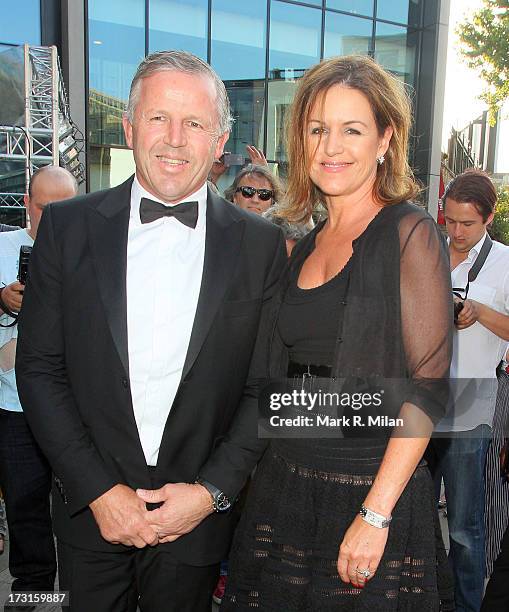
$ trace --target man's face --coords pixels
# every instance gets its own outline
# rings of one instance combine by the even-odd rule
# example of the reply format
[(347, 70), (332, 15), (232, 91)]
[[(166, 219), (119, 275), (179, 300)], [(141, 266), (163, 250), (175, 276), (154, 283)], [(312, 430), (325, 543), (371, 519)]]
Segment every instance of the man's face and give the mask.
[(494, 218), (493, 212), (485, 222), (473, 203), (459, 202), (450, 198), (446, 198), (444, 214), (446, 223), (447, 232), (450, 239), (450, 247), (459, 252), (464, 253), (468, 253), (473, 246), (480, 241), (486, 231), (486, 227)]
[[(256, 192), (250, 197), (245, 197), (240, 190), (234, 194), (234, 201), (239, 207), (257, 214), (263, 214), (273, 203), (273, 198), (269, 198), (268, 200), (262, 200), (258, 192)], [(239, 181), (238, 188), (245, 187), (251, 187), (257, 189), (264, 189), (268, 191), (273, 191), (271, 183), (264, 177), (256, 174), (250, 174), (245, 176)]]
[(55, 202), (72, 198), (76, 196), (76, 190), (71, 180), (66, 181), (56, 180), (48, 173), (47, 175), (38, 177), (34, 182), (31, 197), (25, 196), (24, 200), (28, 213), (30, 221), (30, 235), (35, 239), (43, 210), (48, 203)]
[(170, 203), (181, 201), (201, 187), (206, 180), (214, 159), (220, 157), (229, 134), (219, 134), (216, 94), (212, 80), (203, 75), (192, 75), (176, 71), (163, 71), (142, 79), (132, 125), (125, 116), (123, 122), (127, 143), (133, 150), (136, 166), (137, 177), (141, 185), (160, 200)]

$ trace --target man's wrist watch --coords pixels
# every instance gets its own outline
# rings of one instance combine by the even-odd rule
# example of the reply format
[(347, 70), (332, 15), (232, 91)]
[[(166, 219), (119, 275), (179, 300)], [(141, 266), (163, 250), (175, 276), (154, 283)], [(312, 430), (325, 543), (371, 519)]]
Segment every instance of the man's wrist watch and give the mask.
[(390, 515), (386, 517), (373, 511), (369, 509), (362, 503), (359, 513), (364, 521), (373, 526), (379, 528), (387, 528), (392, 520), (392, 516)]
[(220, 513), (227, 512), (231, 508), (232, 504), (230, 500), (224, 492), (219, 489), (209, 482), (199, 477), (194, 482), (201, 485), (208, 491), (212, 498), (212, 503), (214, 512)]

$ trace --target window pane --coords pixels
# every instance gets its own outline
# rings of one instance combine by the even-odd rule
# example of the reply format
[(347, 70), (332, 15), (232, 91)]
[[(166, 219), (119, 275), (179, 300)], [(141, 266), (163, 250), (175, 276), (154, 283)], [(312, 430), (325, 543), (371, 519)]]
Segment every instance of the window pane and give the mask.
[(340, 55), (359, 54), (368, 54), (371, 46), (373, 23), (371, 20), (358, 18), (335, 13), (327, 13), (326, 18), (324, 48), (324, 57), (328, 57)]
[(149, 7), (149, 51), (176, 49), (188, 51), (207, 61), (208, 0), (150, 0)]
[(417, 40), (417, 34), (414, 32), (408, 32), (406, 28), (377, 22), (376, 28), (375, 51), (375, 59), (385, 68), (392, 72), (407, 84), (414, 86), (415, 76), (415, 64)]
[(282, 71), (289, 70), (296, 70), (301, 71), (310, 67), (319, 61), (320, 53), (320, 44), (321, 22), (322, 10), (281, 3), (273, 0), (271, 5), (270, 28), (270, 69), (272, 78), (282, 78)]
[(377, 0), (377, 18), (418, 26), (421, 24), (421, 8), (422, 0)]
[[(243, 156), (244, 162), (248, 160), (246, 146), (251, 144), (263, 150), (264, 111), (264, 80), (242, 80), (240, 81), (226, 81), (225, 83), (231, 103), (232, 112), (235, 119), (229, 139), (225, 146), (225, 151)], [(221, 190), (230, 185), (242, 166), (236, 165), (230, 167), (220, 180), (219, 185)]]
[(14, 0), (4, 4), (0, 21), (0, 42), (6, 44), (18, 45), (26, 43), (33, 45), (41, 45), (40, 18), (40, 0)]
[(90, 182), (89, 187), (91, 192), (119, 185), (135, 172), (135, 167), (133, 155), (131, 149), (100, 146), (91, 146), (88, 159), (90, 176)]
[[(24, 71), (24, 50), (22, 46), (8, 46), (0, 45), (0, 125), (25, 125), (25, 94)], [(5, 140), (1, 148), (5, 149)], [(4, 163), (0, 161), (0, 167)]]
[(251, 0), (245, 3), (233, 3), (229, 0), (213, 0), (212, 9), (212, 27), (211, 64), (223, 80), (264, 78), (265, 74), (266, 38), (266, 0)]
[(145, 44), (144, 23), (144, 0), (111, 0), (107, 2), (100, 0), (89, 0), (89, 135), (91, 144), (125, 144), (121, 122), (123, 111), (128, 98), (130, 84), (139, 63), (144, 57)]
[(281, 81), (273, 81), (269, 83), (268, 115), (267, 134), (267, 158), (275, 161), (280, 164), (286, 162), (287, 158), (286, 154), (284, 138), (284, 132), (285, 120), (297, 87), (297, 81), (293, 80)]
[(326, 4), (327, 8), (332, 8), (355, 14), (373, 17), (374, 15), (374, 4), (373, 0), (327, 0)]

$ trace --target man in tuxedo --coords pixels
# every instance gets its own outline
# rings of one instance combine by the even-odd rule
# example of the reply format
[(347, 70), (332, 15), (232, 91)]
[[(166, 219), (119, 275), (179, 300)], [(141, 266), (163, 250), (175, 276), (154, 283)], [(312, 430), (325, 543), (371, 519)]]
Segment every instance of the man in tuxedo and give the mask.
[[(20, 247), (32, 247), (37, 234), (42, 211), (48, 203), (73, 198), (77, 193), (78, 184), (70, 172), (63, 168), (50, 165), (39, 169), (33, 174), (24, 200), (30, 221), (28, 229), (17, 228), (13, 231), (0, 229), (6, 232), (0, 235), (0, 453), (0, 486), (4, 495), (9, 536), (9, 570), (13, 578), (11, 591), (53, 591), (56, 572), (56, 558), (50, 511), (51, 470), (46, 459), (34, 439), (26, 420), (16, 387), (14, 364), (18, 331), (16, 323), (16, 316), (22, 306), (24, 286), (18, 278)], [(36, 608), (31, 605), (5, 607), (8, 612), (28, 612)]]
[(18, 387), (29, 423), (54, 472), (54, 526), (58, 540), (60, 589), (70, 591), (71, 612), (122, 612), (140, 609), (144, 612), (177, 611), (208, 612), (220, 561), (227, 553), (237, 516), (235, 500), (261, 452), (262, 442), (256, 442), (255, 384), (246, 382), (262, 310), (266, 311), (286, 258), (283, 236), (275, 226), (228, 203), (207, 188), (206, 180), (214, 159), (220, 156), (230, 131), (231, 117), (225, 86), (207, 63), (187, 53), (171, 51), (152, 54), (141, 63), (132, 83), (124, 125), (127, 143), (133, 150), (137, 174), (118, 187), (76, 198), (71, 204), (52, 204), (45, 210), (34, 250), (21, 318), (17, 358)]

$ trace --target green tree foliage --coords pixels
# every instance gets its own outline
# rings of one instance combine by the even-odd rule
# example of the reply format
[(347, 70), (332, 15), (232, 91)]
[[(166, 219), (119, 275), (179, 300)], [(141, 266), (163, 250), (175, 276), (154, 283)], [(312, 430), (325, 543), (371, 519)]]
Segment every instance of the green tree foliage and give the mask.
[(492, 238), (509, 246), (509, 188), (503, 187), (498, 190), (498, 195), (495, 216), (490, 228), (489, 232)]
[(509, 0), (483, 0), (484, 7), (473, 14), (472, 21), (460, 24), (457, 31), (461, 42), (461, 52), (466, 58), (469, 66), (477, 70), (486, 85), (481, 97), (488, 105), (490, 123), (494, 125), (499, 110), (505, 100), (509, 98)]

